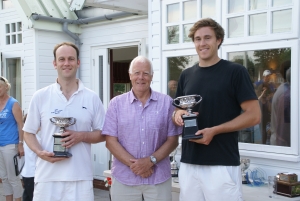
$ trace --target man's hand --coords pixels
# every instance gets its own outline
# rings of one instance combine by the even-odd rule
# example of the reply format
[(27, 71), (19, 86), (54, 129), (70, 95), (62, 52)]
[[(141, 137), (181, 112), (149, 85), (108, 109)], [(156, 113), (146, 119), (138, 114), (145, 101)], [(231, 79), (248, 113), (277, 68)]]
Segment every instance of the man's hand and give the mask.
[(79, 143), (80, 142), (82, 142), (84, 138), (84, 135), (82, 133), (70, 130), (66, 130), (62, 135), (64, 138), (63, 137), (61, 141), (65, 143), (61, 144), (67, 148), (69, 148)]
[(196, 133), (196, 135), (198, 135), (202, 134), (203, 136), (203, 138), (199, 139), (193, 139), (189, 140), (189, 141), (201, 144), (208, 145), (209, 145), (213, 138), (216, 134), (217, 133), (215, 133), (213, 128), (204, 128), (206, 129), (198, 130)]
[(173, 122), (178, 126), (183, 126), (184, 124), (184, 122), (182, 118), (182, 115), (189, 115), (189, 113), (185, 110), (176, 110), (175, 114), (173, 118)]
[(68, 158), (62, 157), (54, 157), (53, 158), (54, 154), (53, 152), (49, 152), (44, 150), (42, 151), (40, 151), (37, 153), (38, 157), (39, 157), (44, 160), (49, 161), (47, 162), (53, 163), (67, 159)]
[(20, 157), (23, 156), (24, 156), (24, 150), (23, 143), (19, 143), (18, 146), (18, 152)]
[(130, 170), (131, 168), (132, 172), (144, 178), (151, 176), (152, 172), (153, 174), (152, 166), (155, 165), (151, 162), (149, 157), (145, 157), (147, 158), (134, 159), (130, 159), (130, 160), (132, 163), (132, 165), (130, 165)]

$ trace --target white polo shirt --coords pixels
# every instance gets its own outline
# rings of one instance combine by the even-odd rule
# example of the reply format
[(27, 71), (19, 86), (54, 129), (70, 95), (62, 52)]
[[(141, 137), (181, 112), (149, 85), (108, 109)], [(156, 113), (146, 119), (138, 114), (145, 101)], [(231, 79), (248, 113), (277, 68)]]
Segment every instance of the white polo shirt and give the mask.
[[(47, 87), (41, 89), (34, 93), (29, 108), (27, 119), (22, 130), (29, 133), (35, 134), (40, 127), (41, 145), (43, 149), (53, 153), (53, 143), (54, 139), (52, 135), (59, 131), (59, 127), (50, 123), (50, 118), (55, 116), (64, 117), (72, 117), (76, 118), (76, 122), (73, 126), (67, 127), (67, 130), (81, 131), (102, 130), (105, 116), (105, 112), (100, 98), (92, 91), (84, 87), (83, 83), (78, 79), (79, 85), (78, 91), (73, 94), (69, 100), (63, 95), (59, 84), (55, 83)], [(91, 144), (82, 142), (81, 142), (69, 148), (69, 151), (73, 156), (65, 160), (54, 163), (48, 162), (39, 158), (37, 160), (37, 164), (35, 178), (35, 182), (64, 181), (93, 180), (93, 176), (91, 156)]]

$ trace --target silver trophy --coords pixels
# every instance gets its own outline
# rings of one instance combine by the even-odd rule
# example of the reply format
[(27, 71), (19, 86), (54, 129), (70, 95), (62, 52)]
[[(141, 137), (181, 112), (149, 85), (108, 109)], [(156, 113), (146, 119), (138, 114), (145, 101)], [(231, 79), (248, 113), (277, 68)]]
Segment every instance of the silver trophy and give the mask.
[(240, 159), (240, 164), (242, 175), (242, 184), (248, 184), (248, 180), (246, 175), (245, 170), (249, 168), (250, 164), (250, 159)]
[(60, 128), (59, 132), (53, 134), (54, 140), (53, 149), (54, 155), (55, 153), (54, 157), (71, 157), (72, 155), (73, 154), (69, 153), (66, 147), (62, 146), (62, 142), (61, 141), (64, 136), (62, 136), (62, 133), (64, 133), (66, 127), (73, 125), (76, 123), (76, 119), (72, 117), (54, 117), (50, 118), (51, 123), (55, 125), (60, 127)]
[(203, 137), (202, 135), (196, 135), (194, 134), (198, 131), (197, 120), (197, 115), (192, 113), (192, 109), (193, 107), (201, 102), (202, 98), (200, 95), (189, 95), (185, 96), (182, 96), (178, 97), (173, 100), (173, 105), (181, 109), (188, 110), (186, 111), (190, 114), (188, 115), (182, 115), (182, 118), (184, 122), (184, 128), (182, 136), (182, 139), (199, 139)]

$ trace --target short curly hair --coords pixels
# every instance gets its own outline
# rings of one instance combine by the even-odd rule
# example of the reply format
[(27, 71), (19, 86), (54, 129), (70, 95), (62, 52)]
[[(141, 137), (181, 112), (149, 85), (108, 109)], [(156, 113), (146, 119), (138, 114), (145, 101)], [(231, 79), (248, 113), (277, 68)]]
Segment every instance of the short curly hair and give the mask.
[(223, 42), (225, 33), (224, 30), (221, 25), (214, 20), (210, 18), (204, 18), (196, 22), (190, 30), (188, 37), (192, 39), (193, 43), (194, 41), (194, 37), (195, 33), (199, 28), (206, 27), (211, 27), (214, 31), (217, 39), (221, 39), (221, 42), (218, 47), (219, 48)]

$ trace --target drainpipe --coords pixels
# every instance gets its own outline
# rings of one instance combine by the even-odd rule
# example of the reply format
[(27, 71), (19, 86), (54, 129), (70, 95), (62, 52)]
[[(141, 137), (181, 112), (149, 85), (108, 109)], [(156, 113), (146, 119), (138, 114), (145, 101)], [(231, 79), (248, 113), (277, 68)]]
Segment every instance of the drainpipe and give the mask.
[[(80, 45), (81, 45), (79, 36), (78, 35), (73, 33), (69, 30), (68, 29), (68, 24), (86, 24), (94, 22), (98, 22), (103, 21), (116, 19), (130, 16), (134, 15), (138, 15), (137, 14), (124, 12), (118, 12), (113, 14), (95, 17), (88, 18), (82, 19), (72, 20), (64, 18), (56, 18), (47, 16), (43, 16), (38, 14), (32, 14), (32, 18), (35, 20), (42, 20), (61, 23), (63, 24), (63, 26), (62, 30), (71, 37), (75, 40), (75, 44), (80, 50)], [(78, 76), (80, 79), (80, 71), (78, 68)]]

